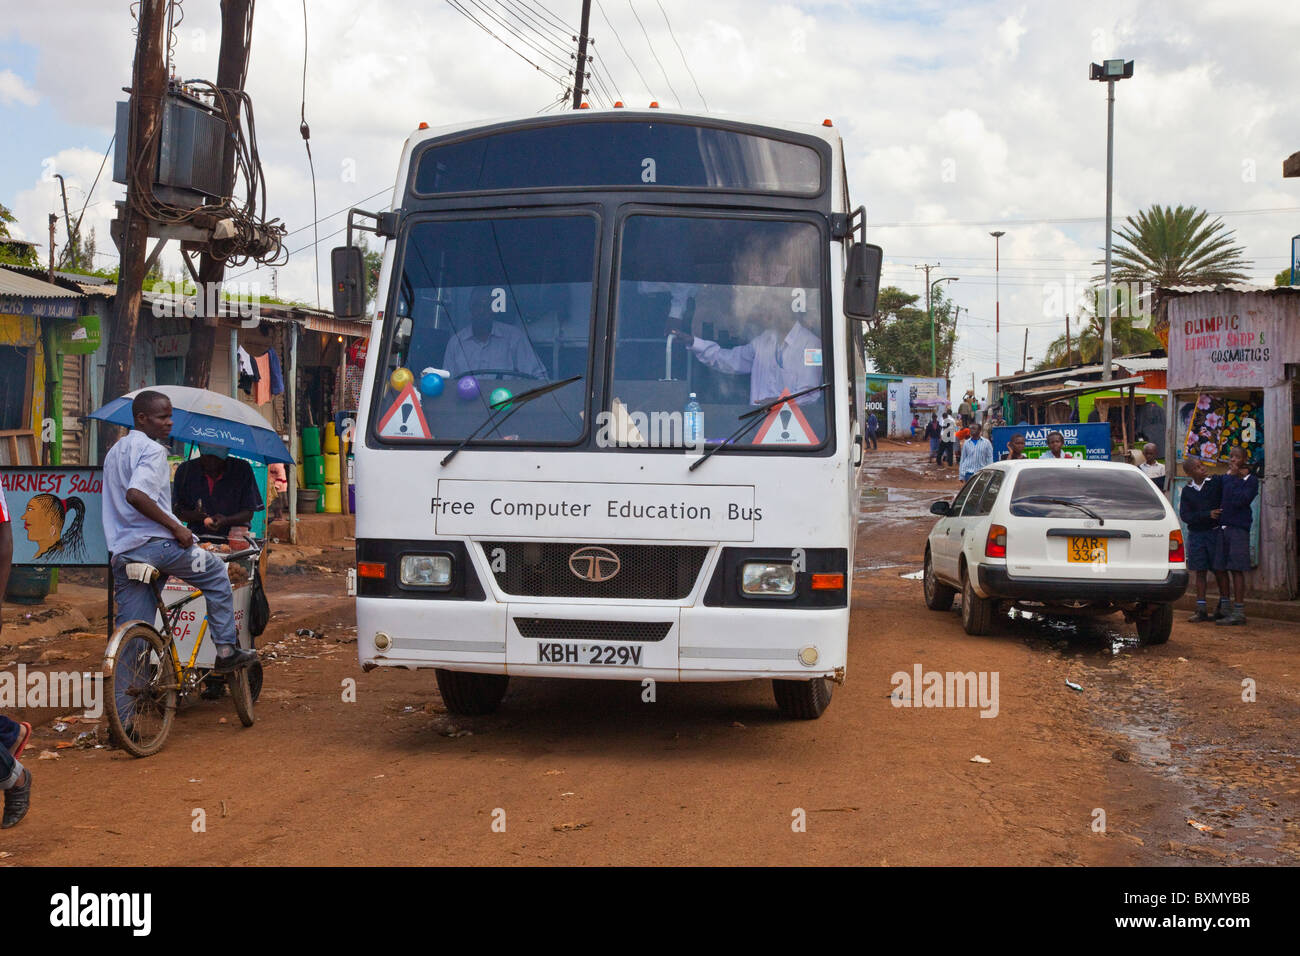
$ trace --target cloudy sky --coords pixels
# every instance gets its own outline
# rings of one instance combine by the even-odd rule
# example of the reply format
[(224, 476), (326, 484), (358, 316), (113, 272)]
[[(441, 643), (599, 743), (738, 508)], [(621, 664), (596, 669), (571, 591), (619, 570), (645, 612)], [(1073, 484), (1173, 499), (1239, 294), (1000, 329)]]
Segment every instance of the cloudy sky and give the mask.
[[(1116, 86), (1115, 219), (1153, 204), (1191, 204), (1222, 215), (1254, 264), (1253, 277), (1267, 282), (1289, 262), (1289, 238), (1300, 231), (1300, 180), (1281, 179), (1281, 161), (1300, 146), (1294, 99), (1300, 4), (1265, 0), (1102, 0), (1098, 2), (764, 2), (735, 0), (596, 0), (591, 18), (600, 84), (591, 98), (620, 97), (631, 106), (657, 99), (664, 107), (816, 123), (831, 117), (844, 136), (853, 201), (868, 208), (870, 238), (886, 249), (885, 282), (923, 294), (922, 263), (936, 263), (962, 313), (953, 387), (994, 374), (994, 230), (1001, 229), (1001, 366), (1004, 374), (1019, 368), (1027, 329), (1030, 365), (1065, 328), (1061, 302), (1087, 283), (1104, 240), (1106, 86), (1087, 80), (1089, 63), (1113, 56), (1136, 60), (1135, 77)], [(578, 0), (457, 0), (516, 49), (514, 53), (444, 0), (307, 0), (306, 110), (312, 133), (323, 271), (349, 205), (376, 206), (388, 200), (403, 139), (422, 120), (432, 125), (538, 112), (558, 99), (561, 52), (582, 5)], [(130, 77), (134, 25), (128, 0), (6, 0), (0, 27), (0, 129), (5, 130), (0, 200), (18, 216), (18, 235), (44, 242), (46, 215), (60, 207), (55, 171), (66, 176), (74, 218), (84, 203), (113, 132), (114, 107)], [(257, 5), (249, 80), (272, 214), (288, 224), (291, 261), (277, 274), (280, 295), (315, 301), (312, 182), (298, 129), (303, 65), (303, 5), (297, 0), (262, 0)], [(219, 0), (185, 0), (173, 56), (181, 76), (214, 78), (219, 36)], [(97, 229), (101, 265), (116, 262), (107, 227), (123, 189), (111, 181), (111, 160), (91, 198), (84, 223)], [(486, 10), (517, 29), (519, 37), (492, 22)], [(270, 283), (265, 270), (240, 277)], [(174, 253), (163, 263), (181, 269)]]

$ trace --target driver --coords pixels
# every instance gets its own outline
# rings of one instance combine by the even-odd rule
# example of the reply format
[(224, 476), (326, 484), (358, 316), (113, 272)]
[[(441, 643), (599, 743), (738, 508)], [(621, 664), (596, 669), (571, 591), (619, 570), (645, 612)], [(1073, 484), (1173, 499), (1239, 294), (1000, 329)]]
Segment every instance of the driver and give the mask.
[(453, 379), (470, 372), (491, 370), (510, 371), (542, 380), (548, 379), (547, 372), (522, 330), (515, 326), (494, 320), (492, 310), (493, 290), (489, 287), (474, 289), (469, 301), (470, 324), (453, 335), (448, 342), (443, 359), (443, 367)]

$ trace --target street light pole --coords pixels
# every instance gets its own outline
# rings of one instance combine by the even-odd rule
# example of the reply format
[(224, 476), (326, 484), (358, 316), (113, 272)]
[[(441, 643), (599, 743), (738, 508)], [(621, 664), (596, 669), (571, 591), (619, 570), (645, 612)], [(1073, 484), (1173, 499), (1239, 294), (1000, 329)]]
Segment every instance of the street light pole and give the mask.
[(996, 303), (995, 310), (995, 377), (1000, 377), (1000, 237), (1005, 236), (1005, 231), (994, 231), (989, 234), (995, 239), (995, 297)]
[(1109, 59), (1100, 64), (1091, 64), (1090, 79), (1107, 82), (1108, 91), (1107, 158), (1106, 192), (1104, 292), (1103, 297), (1104, 310), (1102, 351), (1103, 381), (1110, 381), (1112, 377), (1112, 361), (1113, 355), (1111, 313), (1112, 228), (1113, 158), (1114, 94), (1115, 81), (1133, 76), (1133, 62), (1120, 59)]
[(933, 305), (933, 290), (939, 283), (947, 281), (959, 281), (959, 277), (942, 277), (929, 284), (927, 288), (927, 299), (931, 334), (932, 356), (932, 377), (937, 377), (937, 368), (936, 335)]

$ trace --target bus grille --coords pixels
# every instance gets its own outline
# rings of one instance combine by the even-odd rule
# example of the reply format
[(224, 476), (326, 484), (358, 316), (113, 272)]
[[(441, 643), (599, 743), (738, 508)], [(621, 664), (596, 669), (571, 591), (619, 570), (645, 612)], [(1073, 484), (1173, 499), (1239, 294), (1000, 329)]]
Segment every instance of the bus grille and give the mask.
[[(499, 587), (507, 594), (519, 596), (656, 600), (683, 600), (691, 593), (709, 549), (700, 546), (606, 544), (601, 545), (549, 542), (482, 541), (484, 554)], [(591, 548), (609, 550), (619, 559), (618, 572), (606, 580), (595, 582), (580, 577), (571, 570), (570, 560), (576, 552)]]
[(670, 631), (673, 622), (608, 621), (564, 619), (525, 618), (517, 617), (513, 621), (523, 637), (549, 641), (603, 642), (620, 641), (653, 642), (662, 641)]

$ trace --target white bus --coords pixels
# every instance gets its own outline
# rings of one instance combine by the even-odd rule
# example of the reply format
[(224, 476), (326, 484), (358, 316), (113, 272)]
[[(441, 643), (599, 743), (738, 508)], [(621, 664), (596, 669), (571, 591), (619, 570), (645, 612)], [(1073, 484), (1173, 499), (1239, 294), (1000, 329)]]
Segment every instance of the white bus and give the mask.
[(351, 212), (347, 245), (333, 252), (335, 307), (340, 316), (361, 313), (361, 257), (350, 236), (355, 215), (386, 240), (355, 440), (359, 656), (362, 666), (432, 667), (452, 713), (486, 713), (499, 706), (511, 676), (668, 681), (772, 680), (779, 711), (790, 718), (817, 718), (844, 677), (862, 439), (860, 322), (874, 311), (881, 255), (865, 241), (865, 210), (851, 211), (840, 137), (830, 125), (797, 127), (664, 112), (615, 109), (416, 131), (405, 144), (389, 213)]

